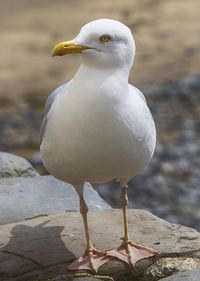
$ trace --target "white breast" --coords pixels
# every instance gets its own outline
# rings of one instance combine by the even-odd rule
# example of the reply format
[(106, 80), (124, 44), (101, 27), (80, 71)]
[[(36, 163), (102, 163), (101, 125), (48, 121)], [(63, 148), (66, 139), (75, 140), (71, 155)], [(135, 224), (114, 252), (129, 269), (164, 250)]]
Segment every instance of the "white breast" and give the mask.
[[(151, 158), (154, 151), (156, 136), (154, 123), (149, 110), (145, 102), (138, 94), (134, 93), (133, 87), (122, 98), (116, 99), (116, 95), (107, 94), (103, 86), (95, 95), (92, 88), (79, 91), (74, 87), (72, 83), (67, 92), (57, 98), (51, 109), (43, 141), (41, 145), (41, 152), (47, 170), (56, 177), (62, 180), (73, 183), (86, 181), (91, 182), (105, 182), (115, 178), (126, 177), (131, 177), (135, 175), (144, 168)], [(108, 84), (105, 89), (109, 89)]]

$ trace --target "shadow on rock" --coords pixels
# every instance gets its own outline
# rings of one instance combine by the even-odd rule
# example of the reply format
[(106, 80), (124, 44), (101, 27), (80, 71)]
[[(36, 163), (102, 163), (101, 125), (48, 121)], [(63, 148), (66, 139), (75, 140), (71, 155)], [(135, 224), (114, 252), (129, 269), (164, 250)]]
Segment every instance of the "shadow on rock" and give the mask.
[[(66, 270), (66, 265), (75, 258), (74, 254), (68, 250), (62, 239), (62, 232), (64, 228), (63, 226), (58, 226), (54, 225), (48, 226), (49, 221), (48, 220), (36, 225), (35, 226), (35, 221), (32, 226), (30, 222), (27, 225), (23, 224), (17, 224), (11, 229), (10, 234), (11, 234), (9, 242), (0, 249), (0, 281), (20, 281), (40, 279), (48, 277), (53, 277), (58, 274), (63, 274)], [(8, 236), (8, 233), (4, 234)]]

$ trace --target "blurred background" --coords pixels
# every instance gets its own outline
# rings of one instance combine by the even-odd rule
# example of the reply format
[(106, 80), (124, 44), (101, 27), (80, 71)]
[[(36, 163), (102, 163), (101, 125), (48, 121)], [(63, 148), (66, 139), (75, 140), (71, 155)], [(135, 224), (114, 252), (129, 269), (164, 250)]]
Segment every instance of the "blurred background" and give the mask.
[[(111, 18), (120, 20), (131, 28), (136, 42), (137, 50), (134, 67), (131, 72), (130, 81), (144, 92), (156, 123), (157, 131), (157, 146), (153, 160), (143, 173), (130, 182), (129, 191), (130, 207), (147, 209), (159, 216), (172, 222), (188, 225), (200, 230), (200, 66), (200, 0), (194, 0), (100, 0), (42, 0), (20, 0), (16, 1), (8, 0), (0, 0), (0, 137), (0, 150), (17, 154), (28, 159), (41, 174), (45, 173), (39, 154), (39, 132), (45, 100), (54, 88), (71, 78), (78, 68), (79, 58), (75, 55), (58, 58), (51, 58), (51, 49), (57, 42), (73, 38), (78, 33), (81, 26), (92, 20), (100, 18)], [(119, 187), (115, 182), (96, 188), (101, 196), (114, 207), (119, 207)]]

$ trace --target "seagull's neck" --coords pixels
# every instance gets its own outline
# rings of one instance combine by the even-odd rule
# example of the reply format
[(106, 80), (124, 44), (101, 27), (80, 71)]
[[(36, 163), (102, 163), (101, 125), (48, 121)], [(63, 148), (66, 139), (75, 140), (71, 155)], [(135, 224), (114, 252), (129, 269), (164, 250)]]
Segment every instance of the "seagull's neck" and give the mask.
[(116, 82), (117, 82), (117, 78), (119, 79), (120, 83), (127, 84), (128, 84), (129, 71), (123, 68), (107, 68), (105, 69), (101, 68), (97, 68), (82, 64), (81, 64), (74, 78), (77, 80), (77, 79), (81, 79), (83, 82), (84, 76), (88, 81), (88, 77), (89, 77), (91, 81), (95, 81), (97, 83), (102, 83), (107, 80), (115, 77)]
[(107, 99), (112, 99), (112, 104), (114, 100), (118, 101), (124, 99), (124, 95), (128, 95), (127, 94), (129, 87), (128, 80), (128, 76), (126, 72), (124, 72), (120, 69), (99, 69), (82, 65), (81, 65), (79, 69), (75, 75), (72, 81), (72, 86), (74, 90), (82, 95), (84, 92), (84, 97), (88, 94), (89, 98), (95, 94), (97, 97), (100, 96), (95, 93), (99, 93), (101, 97), (105, 97)]

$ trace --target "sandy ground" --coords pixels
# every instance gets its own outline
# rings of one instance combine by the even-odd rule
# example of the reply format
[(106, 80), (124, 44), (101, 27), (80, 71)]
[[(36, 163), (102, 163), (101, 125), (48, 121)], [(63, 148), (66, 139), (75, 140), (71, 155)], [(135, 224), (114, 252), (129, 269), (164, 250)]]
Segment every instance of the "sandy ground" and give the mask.
[(200, 5), (200, 0), (129, 0), (100, 0), (89, 0), (85, 1), (77, 0), (28, 0), (8, 1), (0, 0), (0, 36), (1, 40), (0, 49), (0, 110), (13, 101), (19, 101), (19, 97), (26, 101), (41, 104), (50, 91), (64, 81), (70, 79), (77, 68), (79, 63), (78, 56), (69, 56), (62, 58), (50, 58), (50, 50), (59, 41), (73, 38), (78, 33), (81, 26), (89, 21), (99, 18), (113, 18), (122, 21), (132, 29), (137, 44), (137, 54), (134, 68), (129, 79), (137, 85), (142, 85), (151, 81), (159, 84), (169, 80), (176, 80), (188, 74), (194, 74), (199, 72), (200, 43), (200, 19), (199, 15)]

